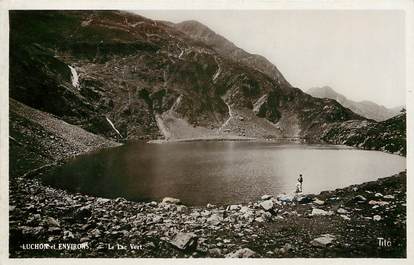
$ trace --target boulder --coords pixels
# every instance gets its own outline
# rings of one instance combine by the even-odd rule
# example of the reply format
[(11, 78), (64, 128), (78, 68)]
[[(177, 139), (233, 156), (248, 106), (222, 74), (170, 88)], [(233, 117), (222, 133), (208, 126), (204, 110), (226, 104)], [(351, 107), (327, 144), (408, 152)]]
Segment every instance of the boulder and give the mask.
[(335, 239), (335, 236), (328, 234), (324, 234), (319, 237), (314, 239), (310, 242), (313, 246), (318, 247), (325, 247), (332, 244), (332, 243)]
[(324, 205), (325, 203), (325, 201), (320, 200), (317, 198), (315, 198), (313, 202), (315, 204), (320, 205)]
[(230, 253), (225, 256), (227, 258), (253, 258), (257, 256), (256, 252), (248, 248), (243, 248), (236, 251)]
[(47, 225), (50, 227), (60, 227), (60, 223), (55, 219), (52, 217), (48, 217), (46, 220)]
[(106, 203), (110, 201), (110, 199), (104, 198), (98, 198), (97, 201), (99, 203), (105, 204)]
[(385, 201), (380, 201), (370, 200), (368, 203), (368, 204), (373, 205), (377, 205), (382, 206), (387, 205), (390, 203)]
[(180, 204), (181, 202), (180, 200), (175, 198), (169, 197), (165, 197), (164, 199), (163, 197), (162, 203), (176, 204)]
[(274, 205), (272, 200), (266, 200), (262, 202), (260, 202), (261, 209), (262, 207), (265, 211), (269, 211), (273, 209)]
[(197, 244), (197, 236), (193, 233), (188, 233), (180, 232), (178, 233), (168, 242), (177, 248), (181, 250), (187, 250), (195, 248)]
[(341, 214), (345, 214), (349, 212), (348, 211), (342, 208), (339, 208), (337, 211), (337, 213)]
[(346, 215), (342, 214), (341, 213), (340, 217), (347, 221), (351, 220), (351, 218)]
[(221, 249), (217, 248), (213, 248), (211, 249), (210, 249), (206, 252), (208, 252), (208, 256), (211, 257), (215, 258), (219, 258), (223, 257)]
[(227, 210), (234, 211), (238, 210), (242, 207), (239, 205), (231, 205), (229, 206), (228, 206)]
[(293, 195), (281, 194), (280, 193), (277, 197), (277, 201), (278, 200), (282, 202), (289, 203), (287, 202), (292, 202), (294, 197)]
[(263, 195), (261, 198), (261, 200), (268, 200), (272, 198), (274, 196), (270, 195), (266, 194), (267, 195)]
[(74, 213), (74, 217), (77, 219), (89, 218), (92, 214), (92, 212), (90, 206), (84, 206), (82, 207), (77, 209)]
[(360, 195), (358, 195), (354, 197), (353, 200), (354, 202), (359, 203), (365, 203), (367, 200), (364, 196)]
[(205, 206), (209, 209), (214, 208), (217, 206), (209, 203)]
[(373, 218), (374, 221), (380, 221), (382, 219), (380, 215), (374, 215)]
[(302, 204), (306, 204), (312, 202), (312, 198), (308, 196), (298, 196), (300, 197), (296, 197), (298, 198), (296, 199), (298, 203)]
[(313, 208), (311, 214), (309, 215), (313, 216), (320, 215), (326, 216), (327, 215), (331, 215), (334, 213), (331, 211), (326, 211), (321, 209)]
[(221, 222), (221, 218), (216, 214), (212, 214), (207, 220), (208, 223), (214, 226), (216, 226), (220, 224)]

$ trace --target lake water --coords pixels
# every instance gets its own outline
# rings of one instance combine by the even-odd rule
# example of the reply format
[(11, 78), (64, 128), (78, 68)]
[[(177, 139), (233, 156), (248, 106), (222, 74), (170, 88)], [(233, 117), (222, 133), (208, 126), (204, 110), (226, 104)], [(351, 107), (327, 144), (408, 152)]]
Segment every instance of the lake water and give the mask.
[(303, 174), (303, 193), (316, 193), (376, 179), (397, 173), (406, 169), (406, 158), (375, 151), (366, 151), (337, 146), (297, 145), (281, 145), (263, 142), (246, 142), (218, 141), (216, 142), (186, 142), (159, 144), (129, 143), (123, 146), (76, 157), (43, 178), (44, 182), (53, 186), (77, 192), (108, 198), (123, 197), (131, 200), (140, 201), (160, 200), (166, 196), (178, 198), (186, 205), (225, 204), (240, 203), (257, 200), (264, 194), (293, 193), (299, 172)]

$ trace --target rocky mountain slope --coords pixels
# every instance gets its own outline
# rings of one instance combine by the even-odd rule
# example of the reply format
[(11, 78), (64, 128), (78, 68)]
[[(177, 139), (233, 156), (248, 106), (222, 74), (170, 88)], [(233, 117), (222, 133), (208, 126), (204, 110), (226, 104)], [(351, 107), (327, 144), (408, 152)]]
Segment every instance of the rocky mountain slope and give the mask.
[[(53, 114), (57, 118), (95, 134), (117, 140), (140, 139), (164, 139), (168, 140), (210, 138), (232, 139), (239, 138), (290, 139), (302, 141), (338, 143), (343, 141), (346, 136), (335, 133), (344, 126), (351, 126), (351, 131), (358, 130), (366, 124), (380, 128), (386, 128), (353, 112), (332, 99), (315, 98), (290, 85), (274, 65), (261, 56), (249, 54), (198, 22), (193, 21), (176, 24), (150, 20), (135, 14), (117, 11), (10, 11), (10, 97), (32, 108)], [(405, 141), (405, 129), (401, 134), (401, 142)], [(359, 138), (360, 142), (351, 145), (362, 144), (366, 139)]]
[(10, 96), (34, 108), (51, 113), (67, 122), (81, 127), (90, 132), (113, 138), (132, 139), (180, 138), (230, 135), (263, 138), (294, 137), (307, 137), (308, 127), (320, 127), (324, 124), (362, 118), (333, 100), (316, 99), (289, 85), (273, 65), (264, 60), (266, 67), (254, 66), (256, 59), (239, 49), (240, 59), (231, 59), (207, 43), (195, 40), (173, 26), (124, 12), (112, 11), (11, 11), (10, 16)]
[(343, 95), (337, 92), (329, 86), (325, 86), (323, 87), (316, 87), (308, 89), (306, 92), (311, 95), (315, 97), (322, 98), (328, 98), (333, 99), (340, 103), (343, 106), (364, 117), (378, 121), (383, 121), (393, 117), (400, 114), (402, 107), (398, 107), (390, 109), (383, 106), (370, 101), (362, 101), (358, 102), (350, 100)]

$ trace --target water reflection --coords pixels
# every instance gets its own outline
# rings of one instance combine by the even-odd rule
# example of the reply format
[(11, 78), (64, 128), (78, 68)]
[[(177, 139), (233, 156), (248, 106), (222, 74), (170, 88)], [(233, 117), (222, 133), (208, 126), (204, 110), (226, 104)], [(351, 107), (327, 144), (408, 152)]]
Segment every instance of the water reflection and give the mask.
[(405, 158), (380, 152), (364, 151), (333, 146), (283, 145), (255, 142), (189, 142), (185, 143), (152, 144), (132, 143), (116, 148), (103, 150), (99, 152), (81, 156), (56, 169), (43, 179), (48, 184), (74, 191), (105, 197), (123, 197), (133, 200), (159, 200), (167, 196), (180, 198), (185, 204), (192, 205), (235, 203), (257, 200), (261, 195), (268, 193), (275, 194), (283, 192), (293, 192), (298, 174), (304, 174), (304, 192), (313, 193), (328, 189), (332, 189), (391, 175), (405, 169)]

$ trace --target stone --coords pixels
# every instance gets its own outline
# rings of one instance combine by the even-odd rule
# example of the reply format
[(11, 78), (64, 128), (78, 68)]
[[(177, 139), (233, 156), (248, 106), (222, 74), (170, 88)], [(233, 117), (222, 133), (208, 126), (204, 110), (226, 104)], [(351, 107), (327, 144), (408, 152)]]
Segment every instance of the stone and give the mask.
[(155, 224), (160, 223), (162, 223), (164, 221), (162, 217), (160, 216), (154, 216), (151, 221), (151, 223)]
[(257, 217), (259, 218), (255, 218), (254, 220), (259, 223), (262, 223), (266, 221), (261, 217)]
[(320, 205), (324, 205), (325, 203), (325, 201), (320, 200), (317, 198), (315, 198), (313, 202), (315, 204)]
[(313, 216), (320, 215), (324, 216), (328, 215), (332, 215), (334, 213), (331, 211), (326, 211), (321, 209), (315, 208), (313, 208), (311, 214), (309, 215)]
[(82, 243), (90, 241), (90, 238), (88, 237), (83, 237), (80, 239), (80, 243)]
[(378, 197), (383, 197), (383, 194), (379, 193), (375, 193), (375, 195), (373, 196)]
[(382, 219), (380, 215), (374, 215), (373, 218), (374, 221), (380, 221)]
[(337, 213), (342, 214), (347, 214), (348, 212), (346, 209), (340, 208), (337, 210)]
[(268, 200), (272, 198), (274, 196), (270, 195), (266, 194), (267, 195), (263, 195), (261, 198), (261, 200)]
[(101, 236), (101, 231), (98, 229), (96, 228), (94, 229), (87, 234), (93, 236), (91, 237), (95, 237), (97, 238)]
[(177, 248), (181, 250), (188, 250), (196, 247), (197, 243), (197, 236), (193, 233), (188, 233), (180, 232), (178, 233), (168, 242)]
[(396, 198), (392, 195), (386, 195), (382, 198), (387, 199), (393, 199)]
[(110, 199), (104, 198), (98, 198), (97, 201), (98, 203), (102, 203), (102, 204), (106, 203), (110, 201)]
[(64, 234), (63, 238), (64, 240), (69, 239), (73, 239), (75, 238), (73, 233), (70, 231), (66, 230), (62, 233)]
[(319, 237), (314, 239), (310, 242), (311, 244), (312, 245), (316, 247), (325, 247), (332, 244), (332, 243), (335, 239), (335, 236), (328, 234), (324, 234)]
[(85, 218), (89, 218), (92, 214), (92, 212), (90, 206), (84, 206), (80, 208), (79, 208), (75, 211), (74, 216), (76, 218), (82, 219)]
[(233, 211), (239, 210), (241, 207), (240, 205), (230, 205), (229, 207), (228, 205), (228, 210)]
[(179, 212), (183, 212), (188, 208), (186, 206), (182, 205), (177, 205), (176, 209), (178, 213)]
[(206, 206), (208, 209), (215, 208), (216, 206), (212, 204), (208, 203)]
[(52, 217), (48, 217), (46, 220), (47, 225), (51, 227), (60, 227), (60, 223), (55, 219)]
[(221, 222), (221, 218), (216, 214), (212, 214), (208, 219), (207, 217), (207, 222), (212, 225), (215, 226), (219, 225)]
[(227, 258), (253, 258), (257, 256), (256, 252), (248, 248), (243, 248), (236, 251), (230, 253), (225, 256)]
[(312, 202), (312, 198), (311, 198), (308, 196), (300, 196), (296, 199), (298, 203), (302, 204), (306, 204)]
[(346, 215), (341, 214), (340, 217), (343, 218), (343, 219), (348, 221), (352, 219)]
[(218, 258), (223, 257), (221, 249), (217, 248), (211, 248), (210, 250), (209, 248), (207, 252), (209, 257)]
[(165, 197), (164, 199), (163, 197), (162, 203), (177, 204), (181, 204), (181, 201), (179, 199), (170, 197)]
[(241, 213), (251, 213), (252, 211), (249, 207), (245, 206), (242, 206), (240, 210)]
[(277, 197), (277, 201), (278, 200), (282, 202), (289, 203), (287, 202), (292, 202), (294, 197), (293, 195), (281, 194), (280, 193)]
[(367, 200), (364, 196), (360, 195), (358, 195), (354, 197), (353, 200), (354, 202), (361, 203), (365, 203)]
[(269, 212), (266, 212), (262, 214), (262, 218), (265, 220), (271, 220), (272, 216), (273, 215)]
[(266, 211), (269, 211), (273, 209), (274, 205), (272, 201), (270, 200), (264, 200), (266, 201), (262, 201), (260, 204), (261, 208), (262, 208)]
[(382, 206), (387, 205), (390, 203), (385, 201), (380, 201), (370, 200), (368, 203), (368, 204), (373, 205), (377, 205)]

